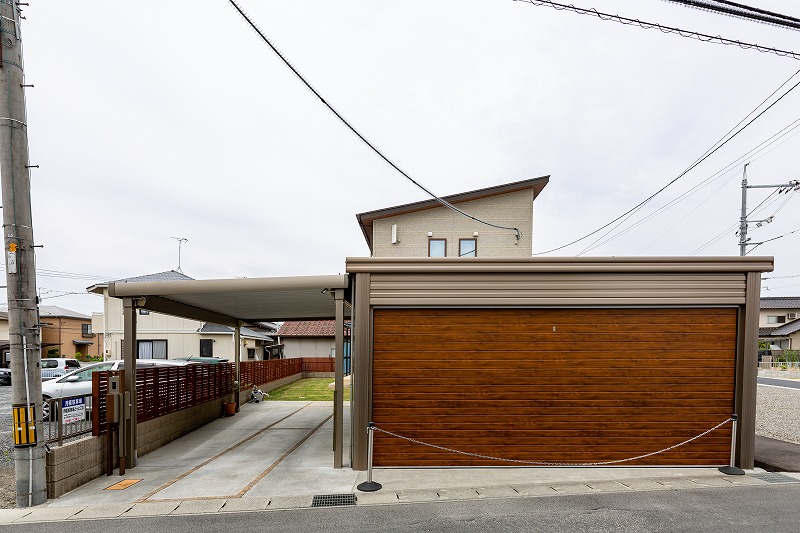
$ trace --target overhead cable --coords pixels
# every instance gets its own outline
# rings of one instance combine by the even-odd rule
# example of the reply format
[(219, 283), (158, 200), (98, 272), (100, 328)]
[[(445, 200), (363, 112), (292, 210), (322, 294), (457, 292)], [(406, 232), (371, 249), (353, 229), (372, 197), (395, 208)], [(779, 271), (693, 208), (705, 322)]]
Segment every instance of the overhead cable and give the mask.
[(800, 19), (793, 17), (754, 7), (725, 0), (664, 0), (669, 2), (676, 3), (690, 7), (762, 23), (796, 30), (800, 29)]
[(515, 227), (508, 227), (484, 221), (465, 212), (432, 192), (404, 171), (373, 144), (361, 133), (318, 92), (272, 43), (253, 21), (234, 0), (228, 0), (231, 4), (258, 35), (307, 88), (354, 134), (387, 164), (414, 185), (444, 206), (468, 218), (485, 225), (496, 228), (515, 232), (517, 241), (521, 238), (521, 231)]
[[(581, 251), (580, 255), (610, 242), (620, 237), (692, 196), (712, 183), (728, 174), (740, 163), (746, 160), (752, 162), (757, 160), (800, 133), (800, 117), (768, 138), (718, 171), (647, 215), (634, 222), (630, 225), (614, 234)], [(732, 180), (733, 174), (725, 182)], [(701, 204), (710, 198), (708, 196)], [(692, 211), (697, 210), (696, 206)]]
[(701, 41), (732, 46), (737, 46), (743, 49), (753, 49), (763, 53), (769, 53), (784, 57), (788, 57), (796, 60), (800, 59), (800, 53), (760, 45), (701, 33), (663, 25), (656, 23), (651, 23), (610, 14), (600, 12), (595, 9), (580, 8), (570, 4), (563, 4), (547, 0), (513, 0), (537, 6), (548, 6), (558, 10), (568, 10), (578, 14), (595, 16), (605, 21), (611, 21), (631, 26), (638, 26), (644, 29), (657, 29), (663, 33), (670, 33)]
[[(586, 239), (613, 225), (613, 227), (592, 243), (590, 247), (610, 233), (658, 195), (679, 180), (712, 155), (754, 122), (796, 88), (800, 83), (797, 82), (767, 107), (731, 135), (732, 131), (754, 113), (778, 91), (773, 92), (733, 128), (724, 135), (701, 156), (675, 178), (644, 200), (618, 217), (589, 233), (564, 245), (541, 252), (536, 253), (532, 255), (542, 255), (563, 249)], [(785, 82), (777, 89), (779, 90), (795, 77), (800, 71), (799, 69)]]

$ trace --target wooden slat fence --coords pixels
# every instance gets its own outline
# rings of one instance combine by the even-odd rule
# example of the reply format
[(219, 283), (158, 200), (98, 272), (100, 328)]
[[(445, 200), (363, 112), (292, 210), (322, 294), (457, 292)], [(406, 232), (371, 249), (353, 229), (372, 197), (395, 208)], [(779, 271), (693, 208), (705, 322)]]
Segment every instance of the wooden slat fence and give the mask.
[[(233, 363), (219, 364), (196, 364), (172, 367), (155, 367), (136, 369), (137, 402), (137, 422), (143, 422), (213, 400), (232, 395), (235, 372)], [(241, 390), (259, 386), (305, 372), (334, 372), (334, 358), (297, 358), (277, 360), (240, 362)], [(110, 376), (118, 376), (124, 381), (124, 371), (97, 372), (92, 375), (92, 433), (96, 436), (106, 432), (106, 398)]]

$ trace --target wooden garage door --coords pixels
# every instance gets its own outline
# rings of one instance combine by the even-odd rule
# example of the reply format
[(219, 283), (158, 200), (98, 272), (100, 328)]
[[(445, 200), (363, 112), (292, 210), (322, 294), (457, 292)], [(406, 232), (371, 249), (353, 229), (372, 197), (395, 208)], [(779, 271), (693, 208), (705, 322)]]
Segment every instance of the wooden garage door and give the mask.
[[(624, 459), (666, 448), (709, 429), (727, 419), (733, 413), (737, 310), (732, 308), (684, 309), (378, 309), (374, 310), (373, 418), (377, 427), (429, 443), (478, 454), (533, 461), (588, 462)], [(374, 465), (385, 466), (510, 465), (436, 450), (375, 432)], [(731, 423), (716, 431), (675, 450), (623, 465), (720, 465), (729, 463)]]

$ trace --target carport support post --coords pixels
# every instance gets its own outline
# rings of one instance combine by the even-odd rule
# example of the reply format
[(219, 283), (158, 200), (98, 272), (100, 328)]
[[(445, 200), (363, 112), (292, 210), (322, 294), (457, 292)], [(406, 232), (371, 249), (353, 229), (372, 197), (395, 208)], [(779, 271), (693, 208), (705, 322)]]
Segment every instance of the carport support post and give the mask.
[[(137, 401), (136, 389), (137, 321), (136, 311), (137, 311), (136, 298), (123, 298), (123, 308), (124, 330), (123, 336), (125, 379), (122, 398), (130, 398), (127, 406), (124, 400), (120, 414), (120, 422), (123, 427), (124, 437), (124, 452), (125, 468), (134, 468), (137, 463), (136, 435)], [(129, 412), (130, 416), (126, 417)], [(124, 393), (128, 393), (127, 397)]]
[(333, 445), (334, 455), (334, 468), (342, 468), (343, 464), (343, 398), (344, 342), (344, 289), (337, 289), (334, 291), (335, 305), (335, 378), (334, 401), (334, 441)]
[(235, 348), (234, 352), (235, 358), (235, 381), (238, 385), (234, 391), (236, 407), (236, 412), (239, 412), (240, 408), (240, 393), (239, 387), (241, 387), (240, 372), (241, 348), (241, 328), (243, 323), (241, 320), (237, 320), (234, 334)]

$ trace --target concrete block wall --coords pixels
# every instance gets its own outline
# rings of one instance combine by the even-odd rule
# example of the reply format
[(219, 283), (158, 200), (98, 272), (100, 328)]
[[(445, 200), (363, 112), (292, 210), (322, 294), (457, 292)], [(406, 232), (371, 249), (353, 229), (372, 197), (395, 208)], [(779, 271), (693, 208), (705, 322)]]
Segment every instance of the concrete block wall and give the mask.
[[(90, 481), (106, 474), (106, 435), (95, 437), (89, 437), (68, 443), (62, 446), (51, 448), (47, 455), (46, 475), (48, 498), (56, 498)], [(142, 456), (220, 417), (222, 413), (222, 399), (216, 399), (194, 407), (139, 424), (138, 428), (137, 443), (138, 456)], [(118, 455), (115, 437), (114, 448), (114, 464), (116, 468)]]
[[(48, 498), (56, 498), (90, 481), (106, 474), (106, 435), (96, 437), (89, 437), (51, 448), (47, 455), (46, 477)], [(140, 457), (209, 423), (222, 415), (225, 398), (215, 400), (142, 423), (138, 425), (137, 448)], [(333, 377), (332, 373), (307, 373), (296, 374), (267, 384), (260, 384), (258, 388), (266, 393), (305, 377)], [(247, 402), (250, 398), (251, 390), (240, 391), (240, 403)], [(116, 438), (114, 438), (114, 464), (116, 469), (118, 453)], [(119, 480), (109, 478), (109, 486)]]

